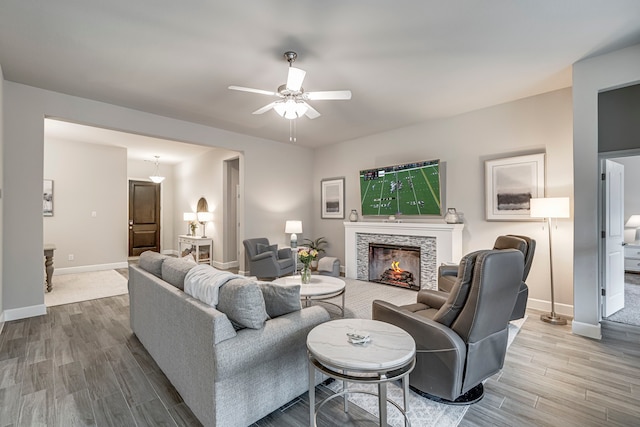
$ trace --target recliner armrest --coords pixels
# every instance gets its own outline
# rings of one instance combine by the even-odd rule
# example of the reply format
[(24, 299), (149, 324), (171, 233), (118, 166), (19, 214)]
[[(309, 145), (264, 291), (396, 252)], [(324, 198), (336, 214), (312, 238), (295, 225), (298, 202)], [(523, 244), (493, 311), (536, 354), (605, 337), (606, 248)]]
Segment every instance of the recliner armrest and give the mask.
[(459, 267), (458, 265), (441, 265), (438, 269), (438, 275), (441, 276), (457, 276), (458, 271)]
[(417, 302), (424, 304), (432, 308), (439, 309), (442, 307), (449, 297), (449, 293), (442, 291), (429, 290), (425, 289), (418, 292), (417, 297)]

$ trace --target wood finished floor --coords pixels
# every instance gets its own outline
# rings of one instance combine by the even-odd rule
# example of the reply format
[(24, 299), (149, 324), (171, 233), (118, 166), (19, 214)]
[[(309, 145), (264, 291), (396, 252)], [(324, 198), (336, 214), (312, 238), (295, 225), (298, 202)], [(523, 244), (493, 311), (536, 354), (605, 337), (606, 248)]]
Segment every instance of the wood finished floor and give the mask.
[[(69, 426), (84, 425), (107, 426), (194, 426), (201, 425), (129, 329), (128, 295), (113, 297), (48, 308), (48, 315), (6, 323), (0, 338), (0, 426)], [(640, 424), (640, 332), (609, 325), (605, 328), (607, 336), (601, 342), (572, 335), (569, 327), (555, 327), (541, 322), (532, 313), (510, 348), (504, 369), (486, 382), (485, 399), (470, 407), (460, 426), (636, 426)], [(254, 424), (254, 427), (308, 426), (308, 403), (306, 394)], [(319, 426), (362, 426), (377, 425), (375, 418), (352, 404), (350, 414), (344, 414), (336, 401), (322, 409)], [(318, 386), (317, 393), (320, 398), (329, 392), (324, 386)]]

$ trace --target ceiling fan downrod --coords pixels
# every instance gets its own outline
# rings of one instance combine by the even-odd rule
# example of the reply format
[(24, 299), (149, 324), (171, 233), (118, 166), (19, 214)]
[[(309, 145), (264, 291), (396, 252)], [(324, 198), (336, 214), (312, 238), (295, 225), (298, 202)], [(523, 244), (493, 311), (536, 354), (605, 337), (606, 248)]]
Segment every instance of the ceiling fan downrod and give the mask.
[(297, 58), (297, 53), (292, 51), (288, 51), (284, 53), (284, 58), (289, 62), (290, 68)]

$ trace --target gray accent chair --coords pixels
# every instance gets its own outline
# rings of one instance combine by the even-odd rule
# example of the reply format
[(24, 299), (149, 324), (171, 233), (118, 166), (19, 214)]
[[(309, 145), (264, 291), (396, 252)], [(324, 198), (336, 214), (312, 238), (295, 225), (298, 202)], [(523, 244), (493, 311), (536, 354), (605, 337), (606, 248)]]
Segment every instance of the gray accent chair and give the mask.
[(373, 301), (372, 318), (396, 325), (411, 334), (417, 343), (416, 365), (409, 378), (411, 388), (427, 397), (446, 403), (461, 404), (475, 403), (483, 397), (482, 381), (496, 373), (503, 367), (507, 347), (509, 318), (516, 299), (524, 268), (524, 257), (521, 251), (510, 249), (506, 250), (485, 250), (474, 252), (463, 257), (459, 266), (457, 278), (450, 293), (432, 290), (422, 290), (417, 293), (417, 303), (399, 307), (384, 301)]
[[(526, 236), (516, 235), (504, 235), (498, 237), (494, 244), (493, 250), (515, 249), (520, 250), (524, 256), (524, 269), (522, 281), (520, 285), (518, 295), (510, 320), (516, 320), (524, 317), (525, 315), (528, 297), (528, 287), (525, 283), (531, 268), (533, 258), (535, 253), (536, 241)], [(457, 278), (458, 265), (445, 265), (439, 267), (438, 274), (438, 290), (446, 292), (450, 292)]]
[(261, 278), (276, 278), (294, 273), (295, 267), (291, 249), (287, 248), (265, 251), (259, 249), (271, 246), (267, 238), (252, 238), (243, 241), (251, 275)]

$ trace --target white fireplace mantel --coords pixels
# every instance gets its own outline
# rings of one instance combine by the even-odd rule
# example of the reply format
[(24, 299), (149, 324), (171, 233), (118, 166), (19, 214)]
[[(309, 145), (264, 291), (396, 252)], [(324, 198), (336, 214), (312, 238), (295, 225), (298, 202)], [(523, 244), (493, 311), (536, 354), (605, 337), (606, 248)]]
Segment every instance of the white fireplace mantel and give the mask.
[(429, 223), (385, 222), (344, 222), (345, 232), (345, 277), (355, 279), (357, 278), (357, 234), (379, 234), (430, 237), (436, 238), (436, 265), (453, 262), (458, 263), (462, 256), (462, 231), (465, 224)]

